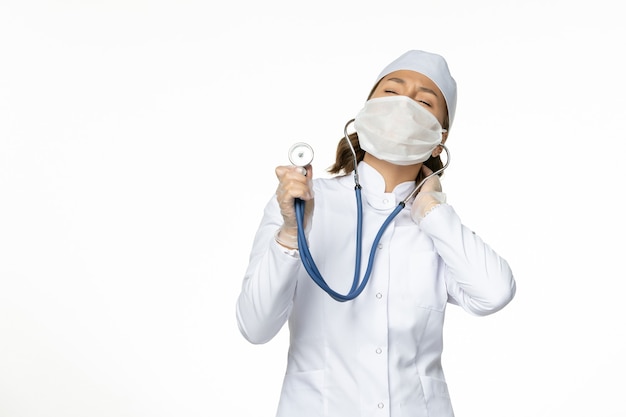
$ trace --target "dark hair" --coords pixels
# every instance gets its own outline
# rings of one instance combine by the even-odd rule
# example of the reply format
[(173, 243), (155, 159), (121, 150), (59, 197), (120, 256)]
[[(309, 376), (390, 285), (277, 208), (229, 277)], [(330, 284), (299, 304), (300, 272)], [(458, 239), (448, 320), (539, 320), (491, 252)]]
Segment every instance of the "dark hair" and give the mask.
[[(349, 145), (344, 137), (340, 139), (337, 146), (335, 163), (328, 169), (328, 173), (346, 175), (355, 170), (354, 161), (354, 156)], [(360, 146), (357, 133), (355, 132), (348, 135), (350, 142), (355, 150), (357, 163), (363, 160), (365, 153)], [(442, 168), (443, 164), (439, 156), (435, 157), (431, 156), (424, 164), (434, 172)], [(445, 129), (449, 129), (449, 119), (447, 113), (441, 126)], [(421, 169), (416, 179), (419, 182), (424, 178)], [(368, 95), (368, 101), (378, 85), (377, 82)]]

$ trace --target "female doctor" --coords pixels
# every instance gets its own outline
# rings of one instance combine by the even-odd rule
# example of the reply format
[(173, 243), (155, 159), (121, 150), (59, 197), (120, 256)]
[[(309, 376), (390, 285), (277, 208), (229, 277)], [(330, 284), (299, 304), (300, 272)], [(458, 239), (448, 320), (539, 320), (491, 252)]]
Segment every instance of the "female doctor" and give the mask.
[[(441, 363), (443, 323), (447, 303), (456, 304), (473, 315), (487, 315), (502, 309), (515, 295), (515, 282), (508, 264), (462, 222), (443, 194), (438, 174), (427, 179), (415, 197), (406, 202), (377, 239), (378, 232), (400, 202), (404, 201), (421, 181), (441, 167), (440, 156), (455, 115), (456, 85), (442, 56), (412, 49), (386, 66), (376, 80), (369, 97), (353, 121), (356, 132), (340, 140), (335, 164), (328, 170), (336, 176), (314, 180), (312, 167), (280, 166), (275, 169), (278, 182), (276, 194), (269, 200), (255, 238), (235, 311), (240, 331), (247, 340), (258, 345), (270, 341), (287, 322), (290, 333), (287, 367), (276, 416), (281, 417), (331, 417), (371, 416), (450, 417), (454, 416)], [(338, 294), (348, 294), (354, 289), (353, 278), (368, 282), (355, 298), (341, 299), (331, 296), (308, 274), (302, 259), (303, 242), (307, 246), (324, 281)], [(363, 268), (355, 267), (355, 234), (360, 216)], [(298, 239), (298, 220), (294, 204), (297, 199), (305, 205), (299, 220), (305, 241)], [(361, 193), (361, 215), (355, 202), (355, 188)]]

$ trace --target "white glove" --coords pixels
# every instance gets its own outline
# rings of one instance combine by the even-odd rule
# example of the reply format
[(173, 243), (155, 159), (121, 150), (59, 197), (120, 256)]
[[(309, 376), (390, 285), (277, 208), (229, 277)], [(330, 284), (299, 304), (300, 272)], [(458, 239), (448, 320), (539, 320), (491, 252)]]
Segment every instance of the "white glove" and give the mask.
[(283, 218), (283, 224), (276, 234), (275, 239), (279, 244), (290, 249), (298, 249), (298, 244), (297, 232), (298, 230), (295, 209), (295, 199), (298, 198), (305, 201), (305, 210), (303, 222), (305, 230), (305, 236), (307, 236), (311, 228), (311, 222), (314, 206), (314, 199), (312, 184), (312, 168), (310, 165), (305, 168), (293, 166), (280, 166), (276, 168), (275, 172), (279, 182), (276, 193), (277, 200), (279, 204), (281, 214)]
[[(446, 195), (442, 192), (442, 188), (439, 176), (435, 174), (424, 183), (414, 201), (411, 210), (411, 219), (419, 225), (426, 215), (437, 206), (446, 202)], [(426, 176), (430, 175), (434, 172), (424, 165), (422, 165), (422, 171)]]

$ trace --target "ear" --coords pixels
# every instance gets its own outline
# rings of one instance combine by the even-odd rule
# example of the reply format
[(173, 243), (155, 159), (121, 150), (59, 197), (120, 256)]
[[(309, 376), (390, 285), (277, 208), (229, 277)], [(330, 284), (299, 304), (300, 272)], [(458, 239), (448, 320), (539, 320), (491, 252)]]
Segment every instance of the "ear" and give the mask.
[[(438, 157), (441, 153), (443, 150), (444, 149), (440, 146), (438, 146), (433, 150), (432, 155), (432, 157)], [(444, 144), (445, 144), (446, 141), (448, 136), (448, 132), (446, 131), (442, 133), (442, 139), (441, 143)]]

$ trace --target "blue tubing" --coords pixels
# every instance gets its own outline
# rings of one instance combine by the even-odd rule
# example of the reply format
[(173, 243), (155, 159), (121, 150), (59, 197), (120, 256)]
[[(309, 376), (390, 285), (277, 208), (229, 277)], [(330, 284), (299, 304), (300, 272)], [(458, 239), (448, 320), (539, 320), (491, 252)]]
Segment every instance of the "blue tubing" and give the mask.
[(360, 187), (355, 187), (355, 191), (357, 203), (356, 257), (354, 277), (350, 291), (346, 294), (341, 294), (331, 289), (322, 276), (317, 267), (309, 250), (304, 231), (303, 223), (305, 206), (305, 202), (299, 198), (295, 199), (295, 208), (298, 231), (298, 246), (302, 263), (309, 275), (318, 286), (336, 300), (342, 302), (352, 300), (361, 294), (368, 282), (371, 274), (376, 251), (379, 242), (384, 232), (389, 225), (405, 206), (404, 202), (401, 202), (387, 218), (379, 230), (375, 238), (371, 248), (366, 271), (363, 279), (359, 285), (359, 279), (361, 267), (362, 237), (362, 204), (361, 191)]

